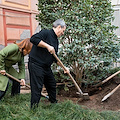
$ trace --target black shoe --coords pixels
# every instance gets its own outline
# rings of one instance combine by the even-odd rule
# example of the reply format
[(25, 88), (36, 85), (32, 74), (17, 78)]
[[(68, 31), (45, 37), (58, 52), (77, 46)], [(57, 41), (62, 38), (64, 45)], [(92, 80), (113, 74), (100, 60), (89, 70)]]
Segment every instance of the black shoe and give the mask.
[(58, 103), (58, 100), (54, 101), (49, 101), (52, 103)]

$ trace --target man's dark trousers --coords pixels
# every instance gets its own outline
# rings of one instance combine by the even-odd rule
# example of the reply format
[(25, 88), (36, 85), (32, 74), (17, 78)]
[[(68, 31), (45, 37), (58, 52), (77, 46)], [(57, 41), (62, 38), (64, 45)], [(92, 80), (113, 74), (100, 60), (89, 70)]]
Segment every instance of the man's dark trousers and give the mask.
[(50, 67), (42, 67), (38, 65), (34, 64), (36, 63), (29, 62), (28, 66), (30, 75), (30, 79), (31, 91), (31, 109), (34, 106), (38, 106), (39, 100), (40, 102), (41, 93), (43, 85), (44, 84), (48, 93), (49, 99), (49, 100), (51, 103), (55, 103), (57, 102), (56, 97), (56, 82), (54, 78), (54, 76)]

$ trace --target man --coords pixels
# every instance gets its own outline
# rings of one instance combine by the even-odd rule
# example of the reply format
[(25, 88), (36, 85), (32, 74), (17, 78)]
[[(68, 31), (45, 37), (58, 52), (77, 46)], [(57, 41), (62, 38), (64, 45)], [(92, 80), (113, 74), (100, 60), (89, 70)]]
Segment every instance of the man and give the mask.
[[(59, 65), (61, 65), (57, 61), (52, 54), (56, 53), (57, 55), (58, 49), (58, 45), (59, 43), (57, 38), (64, 34), (65, 28), (66, 30), (66, 25), (64, 21), (60, 19), (57, 19), (53, 24), (53, 28), (50, 30), (45, 29), (40, 31), (40, 32), (32, 36), (30, 40), (33, 44), (33, 46), (29, 56), (29, 70), (30, 76), (31, 94), (31, 108), (34, 108), (36, 105), (37, 107), (40, 100), (41, 94), (41, 93), (43, 85), (44, 84), (48, 93), (50, 103), (57, 103), (56, 96), (56, 82), (53, 75), (51, 68), (51, 64), (54, 62), (55, 62)], [(66, 72), (65, 70), (64, 73), (68, 73), (69, 72), (68, 68)]]

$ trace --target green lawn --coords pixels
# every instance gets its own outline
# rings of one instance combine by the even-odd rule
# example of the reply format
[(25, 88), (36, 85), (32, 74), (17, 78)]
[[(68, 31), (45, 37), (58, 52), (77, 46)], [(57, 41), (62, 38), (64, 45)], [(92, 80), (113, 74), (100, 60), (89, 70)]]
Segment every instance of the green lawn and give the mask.
[(96, 111), (83, 108), (83, 107), (76, 104), (73, 104), (72, 101), (66, 101), (61, 103), (53, 104), (47, 103), (49, 104), (45, 104), (45, 102), (43, 102), (45, 98), (42, 98), (42, 100), (39, 105), (39, 107), (34, 110), (31, 110), (30, 107), (30, 94), (22, 94), (18, 96), (11, 97), (10, 94), (11, 93), (7, 93), (4, 98), (0, 101), (0, 120), (120, 120), (120, 113), (111, 111), (98, 112)]

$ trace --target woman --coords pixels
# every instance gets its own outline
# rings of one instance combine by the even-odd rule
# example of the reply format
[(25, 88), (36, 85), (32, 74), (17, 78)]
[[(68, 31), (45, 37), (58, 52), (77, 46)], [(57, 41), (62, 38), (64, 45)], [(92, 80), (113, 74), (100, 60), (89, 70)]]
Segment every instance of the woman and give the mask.
[[(24, 56), (30, 53), (32, 47), (32, 43), (31, 43), (29, 38), (28, 38), (26, 39), (25, 39), (19, 43), (17, 43), (11, 44), (7, 46), (0, 51), (0, 74), (1, 72), (0, 77), (0, 99), (2, 99), (2, 98), (5, 94), (7, 90), (8, 86), (8, 82), (9, 78), (6, 76), (5, 75), (6, 72), (10, 74), (18, 79), (22, 80), (21, 81), (21, 85), (25, 85), (25, 79), (24, 81), (25, 75), (25, 71)], [(12, 80), (13, 82), (12, 86), (11, 95), (19, 94), (20, 92), (20, 83), (16, 82), (18, 81)], [(20, 71), (15, 70), (12, 65), (15, 65), (17, 62), (19, 70)]]

